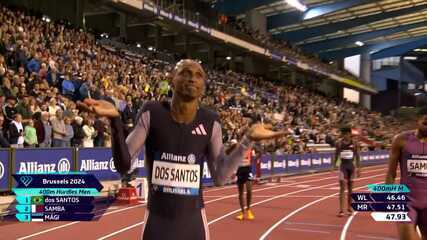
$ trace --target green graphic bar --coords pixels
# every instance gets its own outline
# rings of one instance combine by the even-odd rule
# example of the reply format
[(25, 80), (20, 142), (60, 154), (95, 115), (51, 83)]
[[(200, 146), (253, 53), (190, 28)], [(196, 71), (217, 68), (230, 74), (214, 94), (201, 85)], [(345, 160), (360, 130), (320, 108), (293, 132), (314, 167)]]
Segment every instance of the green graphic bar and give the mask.
[(392, 193), (401, 192), (405, 193), (406, 192), (410, 192), (409, 188), (406, 185), (402, 184), (369, 184), (368, 187), (369, 191), (374, 192), (388, 192)]
[(16, 196), (16, 200), (18, 203), (19, 204), (31, 204), (31, 196)]
[(31, 205), (16, 205), (16, 210), (20, 213), (31, 213)]
[(20, 188), (12, 188), (12, 190), (16, 195), (27, 196), (38, 196), (42, 195), (47, 196), (99, 196), (100, 192), (95, 188), (28, 188), (24, 189)]
[(30, 222), (31, 220), (31, 215), (29, 214), (25, 214), (19, 213), (15, 215), (17, 219), (21, 222)]

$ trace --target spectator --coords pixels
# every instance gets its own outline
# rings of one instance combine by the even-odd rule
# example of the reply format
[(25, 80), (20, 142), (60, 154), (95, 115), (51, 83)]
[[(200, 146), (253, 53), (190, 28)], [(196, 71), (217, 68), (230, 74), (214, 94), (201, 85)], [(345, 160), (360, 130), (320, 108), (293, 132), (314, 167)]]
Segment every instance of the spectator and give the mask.
[(22, 117), (20, 114), (16, 114), (13, 121), (11, 123), (9, 127), (9, 142), (13, 148), (23, 148), (24, 146), (24, 129), (22, 123)]
[(30, 147), (34, 147), (38, 144), (37, 137), (36, 129), (34, 128), (34, 124), (33, 120), (29, 120), (28, 123), (28, 124), (25, 128), (24, 135), (24, 139), (26, 146)]
[(12, 97), (12, 88), (11, 83), (9, 79), (4, 77), (3, 79), (3, 83), (1, 89), (1, 94), (7, 97), (7, 98)]
[(53, 135), (52, 146), (55, 147), (66, 147), (65, 145), (64, 138), (66, 135), (65, 123), (63, 117), (63, 111), (59, 109), (59, 110), (56, 111), (56, 116), (52, 121), (51, 119)]
[(135, 121), (136, 117), (136, 112), (132, 102), (131, 99), (128, 99), (127, 102), (126, 107), (125, 107), (123, 112), (122, 113), (122, 117), (123, 121), (127, 123), (130, 119), (132, 123)]
[(13, 121), (14, 117), (17, 113), (17, 111), (15, 107), (16, 103), (16, 99), (14, 97), (10, 96), (11, 97), (7, 97), (6, 101), (6, 105), (3, 107), (3, 111), (4, 115), (6, 118), (6, 124), (11, 123), (9, 122)]
[(73, 147), (81, 147), (82, 145), (82, 141), (85, 136), (85, 135), (82, 128), (83, 118), (79, 116), (78, 116), (74, 118), (76, 119), (75, 120), (72, 124), (74, 135), (74, 136), (71, 141)]
[(96, 135), (94, 139), (94, 146), (97, 147), (104, 147), (105, 143), (105, 133), (106, 125), (105, 125), (103, 120), (101, 119), (96, 119), (94, 123), (94, 128), (97, 134)]
[(5, 148), (9, 148), (10, 146), (8, 139), (6, 138), (3, 131), (4, 117), (3, 115), (0, 115), (0, 147)]
[(40, 112), (38, 112), (33, 115), (34, 127), (36, 130), (37, 137), (39, 144), (44, 141), (44, 135), (45, 133), (42, 120), (42, 113)]
[(34, 114), (34, 113), (41, 112), (40, 106), (39, 106), (35, 97), (31, 97), (29, 111), (30, 109), (30, 112)]
[(34, 72), (38, 73), (40, 70), (40, 62), (39, 62), (37, 54), (35, 54), (27, 64), (27, 69), (30, 74)]
[(67, 147), (71, 147), (71, 140), (74, 136), (74, 132), (73, 128), (71, 124), (71, 119), (68, 117), (66, 117), (65, 119), (64, 117), (65, 129), (66, 134), (63, 140), (65, 141), (65, 146)]
[(57, 104), (57, 102), (55, 98), (51, 98), (49, 102), (48, 111), (50, 115), (50, 117), (51, 121), (54, 117), (55, 119), (56, 113), (60, 108)]
[(52, 127), (49, 121), (49, 116), (50, 116), (48, 112), (42, 112), (40, 121), (35, 121), (39, 124), (35, 124), (36, 128), (37, 135), (39, 142), (39, 147), (46, 148), (51, 147), (52, 145)]
[(82, 144), (84, 148), (93, 148), (94, 146), (94, 141), (93, 141), (96, 134), (96, 132), (93, 126), (92, 119), (85, 119), (84, 122), (84, 124), (82, 128), (83, 130), (84, 136)]
[(16, 111), (21, 115), (22, 115), (23, 119), (29, 119), (31, 118), (33, 113), (31, 112), (30, 105), (30, 100), (29, 96), (23, 96), (22, 99), (16, 107)]

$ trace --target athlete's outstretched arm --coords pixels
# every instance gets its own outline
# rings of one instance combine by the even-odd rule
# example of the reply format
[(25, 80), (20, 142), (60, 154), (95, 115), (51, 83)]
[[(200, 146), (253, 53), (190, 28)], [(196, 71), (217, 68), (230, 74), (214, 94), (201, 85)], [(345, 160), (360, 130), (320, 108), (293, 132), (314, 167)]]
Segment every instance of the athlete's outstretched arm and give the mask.
[(228, 155), (225, 154), (224, 147), (222, 141), (222, 132), (220, 123), (215, 120), (211, 138), (208, 148), (208, 163), (209, 169), (214, 180), (215, 185), (221, 185), (225, 184), (227, 179), (236, 171), (240, 163), (243, 159), (247, 150), (251, 147), (253, 141), (267, 140), (269, 139), (278, 138), (286, 135), (288, 133), (283, 131), (279, 132), (275, 132), (268, 129), (262, 124), (255, 124), (248, 130), (243, 138), (236, 148)]
[(124, 128), (123, 123), (119, 116), (111, 119), (112, 141), (112, 152), (115, 166), (119, 172), (123, 174), (126, 173), (131, 172), (135, 169), (136, 165), (134, 164), (138, 159), (138, 157), (143, 148), (146, 138), (149, 129), (150, 117), (149, 111), (142, 110), (138, 115), (136, 124), (132, 132), (125, 139)]
[(114, 164), (118, 172), (122, 174), (132, 171), (135, 166), (133, 165), (144, 145), (149, 128), (150, 117), (149, 112), (142, 109), (138, 116), (136, 125), (134, 129), (125, 140), (124, 126), (120, 118), (120, 115), (114, 105), (107, 101), (103, 100), (85, 99), (84, 103), (78, 102), (79, 106), (84, 108), (86, 110), (94, 113), (99, 116), (107, 117), (111, 120), (112, 142), (112, 149)]
[(388, 169), (385, 182), (387, 184), (391, 184), (395, 182), (396, 175), (397, 165), (401, 156), (401, 151), (402, 143), (403, 139), (401, 135), (397, 135), (393, 140), (390, 157), (389, 160), (388, 165)]
[(226, 155), (222, 140), (222, 131), (221, 126), (219, 122), (215, 121), (213, 127), (212, 134), (208, 148), (208, 166), (213, 179), (216, 186), (224, 185), (229, 177), (236, 171), (239, 165), (243, 159), (245, 153), (250, 146), (252, 142), (246, 137), (239, 143), (229, 155)]

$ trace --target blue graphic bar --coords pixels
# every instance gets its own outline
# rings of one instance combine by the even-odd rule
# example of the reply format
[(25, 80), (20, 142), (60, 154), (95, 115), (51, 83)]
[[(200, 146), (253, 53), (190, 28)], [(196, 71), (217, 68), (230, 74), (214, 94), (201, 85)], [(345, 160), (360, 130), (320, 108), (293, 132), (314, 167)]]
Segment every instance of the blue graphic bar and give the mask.
[(19, 188), (12, 188), (12, 190), (16, 195), (29, 196), (38, 196), (42, 195), (47, 196), (71, 196), (69, 195), (76, 196), (97, 196), (101, 193), (96, 189), (94, 188), (25, 188), (27, 189)]
[(351, 197), (352, 197), (353, 201), (358, 202), (407, 202), (408, 198), (406, 193), (352, 193)]
[(103, 187), (94, 175), (90, 174), (18, 174), (20, 175), (14, 174), (13, 176), (18, 184), (15, 188), (96, 188), (99, 192)]
[(357, 211), (366, 212), (406, 212), (409, 210), (406, 203), (352, 203), (351, 205), (353, 209), (353, 210)]

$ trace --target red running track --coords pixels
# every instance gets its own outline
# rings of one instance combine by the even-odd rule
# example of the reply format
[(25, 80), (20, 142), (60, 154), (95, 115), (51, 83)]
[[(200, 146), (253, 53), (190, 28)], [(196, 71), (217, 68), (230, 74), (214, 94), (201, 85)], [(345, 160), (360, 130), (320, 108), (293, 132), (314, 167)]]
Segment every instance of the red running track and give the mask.
[[(368, 214), (358, 213), (350, 217), (336, 218), (338, 207), (338, 173), (334, 171), (284, 178), (282, 182), (254, 186), (252, 209), (255, 215), (255, 221), (240, 221), (233, 219), (239, 211), (236, 186), (230, 186), (206, 189), (204, 193), (208, 223), (212, 240), (241, 239), (249, 240), (254, 239), (304, 239), (371, 240), (397, 240), (397, 235), (394, 223), (376, 223)], [(16, 239), (53, 240), (120, 239), (133, 240), (140, 239), (144, 219), (145, 203), (135, 205), (117, 206), (110, 206), (98, 221), (88, 222), (63, 222), (21, 223), (14, 221), (5, 221), (0, 224), (0, 240)], [(354, 191), (366, 191), (366, 185), (372, 183), (380, 183), (385, 179), (386, 165), (379, 165), (364, 168), (361, 177), (355, 180)]]

